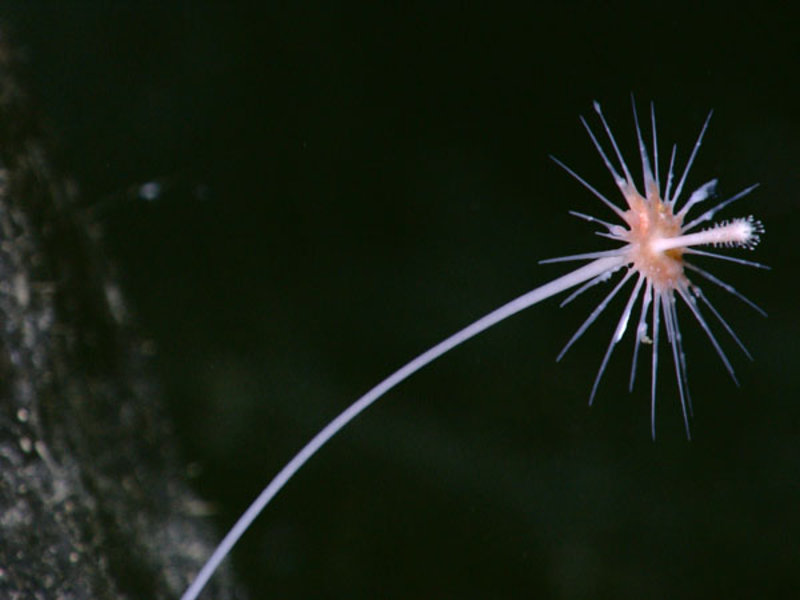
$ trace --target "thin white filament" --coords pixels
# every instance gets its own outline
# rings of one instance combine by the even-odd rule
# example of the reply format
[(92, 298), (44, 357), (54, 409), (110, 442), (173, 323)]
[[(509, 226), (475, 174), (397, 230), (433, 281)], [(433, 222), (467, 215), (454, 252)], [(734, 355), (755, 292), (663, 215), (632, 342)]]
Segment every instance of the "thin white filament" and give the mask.
[(721, 314), (707, 298), (698, 287), (694, 286), (693, 291), (696, 297), (700, 298), (703, 302), (711, 311), (726, 330), (747, 357), (748, 359), (753, 360), (752, 356), (744, 344), (728, 323), (722, 316)]
[(685, 167), (683, 174), (676, 188), (673, 196), (669, 200), (674, 206), (680, 195), (689, 172), (696, 157), (698, 151), (702, 143), (703, 138), (713, 114), (713, 110), (709, 112), (709, 113), (705, 121)]
[(528, 292), (493, 311), (452, 335), (418, 356), (386, 378), (349, 406), (322, 429), (285, 465), (246, 510), (216, 548), (180, 600), (195, 600), (218, 567), (241, 537), (272, 499), (309, 459), (336, 434), (383, 395), (407, 378), (450, 350), (505, 319), (537, 303), (582, 283), (606, 271), (617, 269), (625, 260), (619, 257), (604, 257), (596, 260), (550, 282)]
[(591, 140), (619, 189), (624, 193), (626, 186), (628, 183), (616, 170), (611, 162), (585, 119), (581, 115), (580, 119)]
[(706, 271), (690, 263), (684, 262), (684, 267), (696, 272), (707, 279), (741, 300), (763, 316), (766, 317), (767, 313), (760, 307), (741, 293), (731, 285), (723, 281)]
[(688, 379), (688, 371), (687, 367), (686, 354), (683, 348), (681, 331), (678, 319), (677, 306), (677, 302), (673, 296), (674, 312), (673, 310), (675, 330), (677, 334), (678, 351), (681, 363), (681, 367), (683, 374), (683, 379), (685, 383), (685, 391), (689, 415), (692, 419), (694, 415), (690, 389)]
[(604, 273), (603, 273), (581, 285), (578, 289), (570, 293), (558, 306), (562, 308), (571, 302), (587, 290), (596, 285), (608, 281), (612, 276), (615, 271), (609, 271)]
[(640, 317), (637, 326), (634, 342), (634, 347), (631, 366), (631, 373), (629, 383), (629, 392), (633, 390), (635, 380), (639, 349), (645, 338), (647, 325), (646, 321), (647, 315), (647, 311), (652, 299), (652, 283), (647, 283), (642, 303), (642, 307)]
[(651, 436), (654, 441), (656, 436), (655, 429), (656, 390), (657, 380), (658, 352), (660, 321), (659, 321), (662, 298), (662, 294), (655, 291), (652, 312), (652, 365), (651, 388)]
[(695, 317), (698, 323), (706, 334), (733, 380), (736, 385), (740, 385), (736, 376), (733, 367), (707, 323), (705, 319), (701, 314), (694, 298), (690, 296), (682, 287), (676, 289)]
[(676, 155), (677, 149), (677, 145), (673, 143), (668, 169), (667, 182), (666, 187), (663, 198), (666, 203), (672, 206), (675, 203), (670, 200), (670, 191), (672, 184), (674, 176), (674, 166)]
[[(554, 156), (550, 155), (550, 157), (554, 162), (594, 195), (599, 199), (622, 219), (624, 220), (624, 212), (604, 195), (564, 163)], [(602, 149), (599, 149), (601, 153), (602, 155)], [(624, 180), (620, 179), (624, 183)]]
[(560, 361), (569, 349), (583, 334), (607, 307), (609, 303), (635, 272), (635, 269), (629, 269), (625, 275), (611, 291), (597, 306), (570, 339), (558, 355), (556, 361)]
[(614, 348), (623, 336), (627, 326), (633, 306), (639, 295), (642, 286), (645, 280), (645, 276), (640, 274), (638, 279), (618, 323), (601, 364), (597, 374), (590, 394), (589, 405), (592, 406), (601, 379), (605, 371)]
[(735, 201), (736, 201), (747, 195), (761, 185), (757, 183), (748, 187), (726, 200), (721, 202), (682, 227), (682, 232), (688, 232), (701, 223), (712, 219), (715, 214)]
[(724, 255), (695, 248), (684, 248), (684, 253), (714, 258), (756, 268), (767, 270), (772, 268), (768, 266), (757, 262), (747, 260), (732, 256)]
[(624, 243), (627, 241), (624, 236), (624, 230), (620, 227), (620, 231), (617, 233), (605, 232), (599, 231), (595, 232), (596, 235), (618, 242)]
[(665, 296), (662, 299), (663, 312), (665, 328), (672, 351), (673, 359), (679, 391), (679, 394), (684, 421), (687, 439), (691, 439), (689, 423), (689, 416), (687, 409), (686, 389), (688, 385), (685, 371), (682, 367), (683, 363), (681, 359), (682, 351), (682, 346), (680, 340), (680, 333), (675, 322), (676, 316), (676, 306), (674, 296)]
[(633, 95), (631, 95), (631, 101), (635, 126), (641, 159), (642, 165), (644, 188), (645, 196), (649, 197), (651, 190), (658, 187), (654, 180), (653, 172), (650, 165), (646, 147), (642, 135), (635, 103)]
[(604, 257), (615, 256), (619, 257), (625, 254), (625, 248), (615, 248), (615, 249), (570, 255), (539, 260), (539, 264), (546, 264), (573, 261), (602, 258)]
[(607, 122), (602, 112), (600, 105), (597, 101), (593, 101), (593, 108), (600, 118), (602, 124), (612, 145), (612, 147), (617, 157), (620, 162), (627, 180), (628, 185), (635, 190), (635, 185), (634, 180), (626, 163), (617, 144), (610, 127)]
[(653, 158), (654, 174), (654, 178), (656, 186), (656, 192), (660, 197), (660, 188), (661, 186), (659, 176), (658, 151), (655, 111), (653, 102), (651, 100), (650, 107), (650, 112), (652, 127)]
[(600, 224), (607, 228), (609, 232), (620, 231), (625, 231), (620, 225), (610, 223), (593, 216), (573, 210), (569, 210), (568, 213), (573, 216), (580, 218), (589, 222), (596, 223)]
[(678, 212), (678, 216), (683, 219), (691, 208), (694, 205), (703, 201), (715, 193), (716, 188), (718, 181), (717, 179), (713, 179), (699, 187), (692, 193), (682, 209)]

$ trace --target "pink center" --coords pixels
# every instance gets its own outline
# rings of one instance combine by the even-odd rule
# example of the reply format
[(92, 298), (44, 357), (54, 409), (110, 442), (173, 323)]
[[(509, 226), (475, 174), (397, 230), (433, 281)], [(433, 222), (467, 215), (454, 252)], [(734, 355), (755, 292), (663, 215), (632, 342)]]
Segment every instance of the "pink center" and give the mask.
[(628, 189), (625, 194), (629, 209), (623, 216), (630, 229), (622, 235), (630, 245), (629, 250), (631, 260), (637, 270), (645, 275), (658, 292), (675, 288), (685, 281), (682, 257), (684, 249), (676, 248), (658, 252), (652, 248), (652, 242), (659, 239), (681, 236), (682, 218), (673, 214), (672, 207), (661, 200), (659, 196), (651, 191), (647, 200), (634, 190)]

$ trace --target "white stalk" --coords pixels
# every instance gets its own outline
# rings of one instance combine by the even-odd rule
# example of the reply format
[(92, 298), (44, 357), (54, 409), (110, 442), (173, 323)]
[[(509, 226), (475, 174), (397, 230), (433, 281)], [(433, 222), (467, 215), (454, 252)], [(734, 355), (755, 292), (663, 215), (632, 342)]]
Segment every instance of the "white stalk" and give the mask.
[(748, 246), (758, 241), (758, 234), (762, 229), (760, 223), (749, 218), (739, 218), (699, 232), (667, 238), (654, 239), (651, 243), (651, 250), (655, 252), (663, 252), (670, 249), (679, 248), (686, 248), (701, 245), (733, 245)]
[(599, 258), (567, 274), (522, 295), (491, 312), (430, 348), (390, 375), (350, 405), (314, 436), (282, 469), (263, 490), (242, 515), (216, 548), (191, 585), (182, 595), (181, 600), (196, 600), (205, 585), (235, 544), (272, 499), (309, 459), (337, 433), (377, 400), (404, 380), (450, 350), (505, 319), (531, 306), (604, 273), (613, 271), (628, 262), (626, 257), (617, 255)]

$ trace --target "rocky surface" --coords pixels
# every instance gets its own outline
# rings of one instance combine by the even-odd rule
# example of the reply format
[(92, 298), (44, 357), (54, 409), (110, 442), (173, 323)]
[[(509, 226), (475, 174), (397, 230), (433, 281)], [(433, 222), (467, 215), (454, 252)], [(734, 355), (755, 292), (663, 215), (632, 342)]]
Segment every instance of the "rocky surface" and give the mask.
[[(102, 246), (102, 232), (86, 210), (78, 207), (75, 187), (58, 175), (48, 160), (46, 137), (19, 80), (19, 65), (4, 31), (0, 29), (0, 336), (0, 598), (146, 598), (177, 598), (213, 547), (214, 537), (201, 513), (202, 506), (186, 486), (158, 389), (148, 374), (149, 345), (138, 338)], [(213, 581), (207, 596), (221, 599), (242, 597), (224, 572)]]

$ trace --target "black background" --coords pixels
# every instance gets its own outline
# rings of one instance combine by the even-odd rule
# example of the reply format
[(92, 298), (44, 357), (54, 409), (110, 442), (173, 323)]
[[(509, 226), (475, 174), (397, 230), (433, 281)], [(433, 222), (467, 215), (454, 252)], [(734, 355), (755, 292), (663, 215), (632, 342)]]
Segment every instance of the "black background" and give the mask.
[[(630, 163), (636, 160), (629, 96), (656, 103), (662, 157), (676, 141), (681, 166), (709, 109), (716, 111), (688, 185), (691, 189), (715, 176), (725, 197), (756, 181), (763, 186), (720, 216), (757, 215), (768, 230), (756, 252), (730, 251), (772, 265), (769, 273), (707, 260), (702, 264), (765, 307), (768, 320), (709, 283), (704, 288), (756, 357), (752, 364), (717, 327), (742, 384), (737, 389), (687, 310), (681, 313), (694, 404), (693, 441), (686, 442), (669, 355), (663, 345), (656, 442), (650, 441), (648, 372), (631, 395), (626, 388), (632, 342), (619, 345), (592, 410), (585, 404), (623, 300), (618, 301), (561, 361), (554, 356), (602, 296), (597, 290), (561, 310), (552, 299), (497, 327), (438, 361), (386, 397), (326, 447), (271, 505), (238, 547), (234, 564), (257, 598), (675, 598), (774, 596), (800, 587), (800, 436), (798, 396), (797, 208), (800, 201), (800, 40), (796, 18), (762, 6), (712, 6), (684, 10), (672, 3), (539, 3), (523, 10), (456, 5), (283, 3), (258, 9), (229, 4), (186, 3), (5, 2), (1, 12), (27, 53), (34, 90), (60, 146), (60, 165), (80, 182), (85, 206), (105, 222), (132, 304), (158, 347), (157, 363), (198, 489), (210, 500), (220, 529), (227, 527), (288, 458), (320, 427), (379, 379), (440, 339), (518, 294), (562, 274), (566, 265), (537, 265), (541, 258), (608, 247), (569, 208), (609, 218), (610, 213), (547, 158), (552, 152), (616, 200), (614, 187), (576, 117), (582, 113), (594, 123), (591, 100), (600, 100)], [(164, 186), (153, 203), (136, 198), (138, 185), (154, 179)]]

